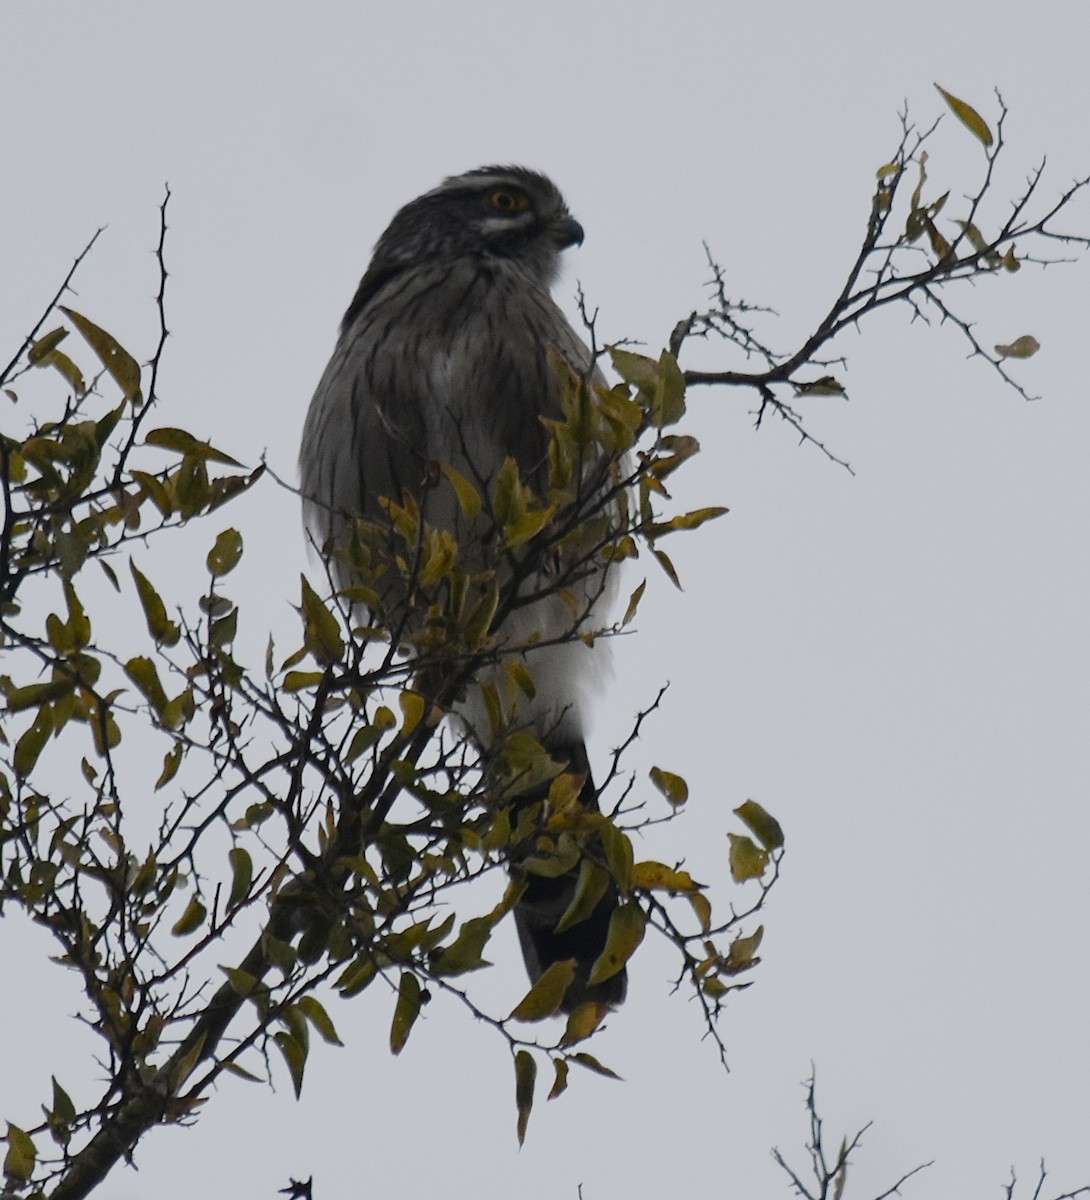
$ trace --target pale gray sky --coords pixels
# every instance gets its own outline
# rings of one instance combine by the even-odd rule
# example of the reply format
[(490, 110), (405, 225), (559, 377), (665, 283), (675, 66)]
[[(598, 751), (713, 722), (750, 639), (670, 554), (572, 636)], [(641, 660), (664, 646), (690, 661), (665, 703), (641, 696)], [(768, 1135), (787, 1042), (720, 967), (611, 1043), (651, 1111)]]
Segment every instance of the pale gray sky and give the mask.
[[(693, 393), (690, 426), (705, 448), (678, 502), (730, 505), (731, 514), (675, 547), (684, 594), (653, 573), (635, 638), (623, 640), (591, 748), (600, 761), (665, 679), (673, 686), (631, 762), (682, 771), (693, 795), (685, 819), (646, 838), (645, 856), (687, 862), (725, 900), (729, 810), (751, 795), (779, 816), (788, 834), (785, 873), (765, 915), (764, 961), (723, 1022), (733, 1073), (722, 1073), (693, 1005), (667, 993), (672, 961), (662, 947), (640, 954), (626, 1003), (597, 1049), (626, 1082), (579, 1076), (561, 1100), (536, 1108), (525, 1148), (515, 1147), (512, 1070), (504, 1045), (450, 1003), (433, 1003), (398, 1061), (385, 1050), (391, 999), (378, 988), (331, 1009), (347, 1050), (314, 1049), (302, 1102), (238, 1082), (224, 1085), (193, 1130), (159, 1130), (101, 1191), (107, 1197), (273, 1196), (291, 1174), (315, 1174), (318, 1199), (415, 1193), (498, 1198), (586, 1197), (788, 1195), (767, 1151), (774, 1143), (802, 1161), (802, 1080), (816, 1062), (823, 1111), (834, 1134), (874, 1119), (847, 1191), (864, 1198), (926, 1158), (938, 1163), (905, 1192), (910, 1197), (997, 1193), (1013, 1163), (1027, 1183), (1043, 1154), (1059, 1187), (1090, 1181), (1090, 1037), (1087, 1032), (1090, 824), (1090, 557), (1085, 354), (1090, 264), (996, 279), (961, 299), (988, 344), (1034, 332), (1044, 349), (1016, 372), (1042, 401), (1027, 405), (966, 354), (956, 335), (889, 312), (847, 342), (851, 404), (816, 398), (805, 409), (814, 431), (856, 467), (854, 479), (774, 424), (755, 436), (743, 394)], [(568, 308), (578, 279), (600, 312), (600, 334), (662, 344), (676, 320), (704, 300), (704, 239), (727, 269), (731, 293), (779, 310), (778, 346), (807, 330), (839, 285), (862, 232), (875, 171), (896, 149), (902, 101), (925, 124), (942, 110), (934, 79), (991, 115), (997, 85), (1011, 109), (997, 198), (1011, 197), (1046, 153), (1045, 199), (1090, 167), (1089, 9), (1073, 2), (763, 3), (435, 4), (39, 3), (5, 0), (0, 343), (13, 349), (95, 227), (109, 227), (78, 279), (79, 305), (144, 357), (153, 348), (157, 205), (171, 183), (169, 328), (162, 415), (252, 462), (261, 452), (291, 475), (305, 407), (372, 244), (398, 206), (447, 174), (492, 161), (520, 161), (552, 174), (587, 231), (559, 291)], [(76, 1006), (70, 979), (46, 965), (0, 996), (0, 1117), (19, 1121), (86, 1043), (63, 1017)], [(293, 498), (268, 487), (238, 507), (256, 646), (266, 625), (285, 628), (305, 554)], [(934, 142), (931, 171), (961, 192), (974, 183), (980, 147), (950, 119)], [(493, 994), (518, 997), (521, 967), (510, 930)], [(0, 929), (5, 963), (44, 945), (6, 922)], [(1071, 220), (1090, 230), (1085, 202)]]

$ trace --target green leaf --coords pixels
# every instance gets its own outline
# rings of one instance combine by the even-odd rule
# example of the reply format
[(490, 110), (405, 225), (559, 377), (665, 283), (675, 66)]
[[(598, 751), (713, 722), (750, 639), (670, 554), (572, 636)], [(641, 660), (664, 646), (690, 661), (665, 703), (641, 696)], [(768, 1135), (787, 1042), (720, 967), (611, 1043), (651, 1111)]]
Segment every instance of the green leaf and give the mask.
[(153, 660), (145, 656), (136, 656), (129, 660), (124, 667), (125, 673), (136, 686), (148, 701), (156, 715), (161, 718), (168, 703), (166, 695), (158, 675), (157, 668)]
[(226, 976), (233, 990), (241, 997), (249, 997), (255, 993), (260, 985), (260, 980), (251, 973), (241, 969), (222, 966), (220, 968)]
[(239, 562), (243, 549), (242, 537), (237, 530), (231, 528), (220, 533), (213, 547), (209, 552), (206, 561), (209, 572), (215, 577), (221, 577), (229, 573)]
[(575, 1062), (600, 1075), (605, 1077), (619, 1080), (621, 1077), (611, 1069), (605, 1066), (593, 1056), (585, 1052), (577, 1052), (569, 1056), (570, 1060)]
[(113, 336), (74, 310), (59, 305), (61, 311), (67, 315), (90, 346), (111, 376), (121, 389), (126, 400), (138, 404), (142, 402), (140, 368), (135, 359), (117, 341)]
[(390, 1036), (390, 1047), (394, 1055), (399, 1055), (406, 1043), (410, 1032), (419, 1015), (424, 999), (424, 994), (417, 976), (405, 971), (401, 976), (398, 991), (398, 997), (392, 1022)]
[(686, 803), (689, 795), (687, 783), (681, 776), (655, 766), (649, 772), (651, 781), (672, 806), (678, 807)]
[(296, 1097), (300, 1097), (307, 1056), (308, 1048), (301, 1040), (286, 1031), (279, 1031), (274, 1034), (274, 1038), (283, 1056), (288, 1067)]
[(662, 551), (652, 546), (652, 553), (656, 560), (673, 584), (681, 591), (681, 586), (679, 578), (670, 558)]
[(523, 1145), (533, 1101), (537, 1070), (536, 1062), (531, 1054), (525, 1049), (520, 1049), (515, 1056), (516, 1094), (516, 1103), (518, 1115), (517, 1129), (519, 1145)]
[(252, 859), (248, 851), (241, 847), (234, 847), (229, 852), (228, 856), (232, 872), (232, 879), (231, 888), (228, 900), (228, 907), (232, 908), (243, 901), (248, 896), (253, 880), (253, 868)]
[(494, 923), (490, 917), (468, 918), (463, 924), (455, 941), (449, 946), (442, 949), (437, 956), (432, 968), (436, 975), (445, 976), (465, 973), (491, 965), (481, 957), (492, 932)]
[(165, 605), (161, 597), (146, 576), (136, 567), (134, 562), (130, 559), (129, 566), (144, 613), (148, 630), (157, 645), (173, 646), (180, 640), (181, 632), (178, 625), (168, 619)]
[(1033, 335), (1022, 335), (1010, 344), (999, 344), (995, 346), (995, 352), (1002, 358), (1012, 358), (1023, 359), (1031, 357), (1039, 351), (1041, 345)]
[(18, 778), (25, 780), (30, 775), (44, 747), (53, 731), (54, 726), (52, 710), (48, 705), (43, 705), (38, 711), (31, 725), (18, 739), (13, 754), (13, 767)]
[(553, 1085), (546, 1099), (550, 1100), (558, 1097), (566, 1090), (569, 1071), (568, 1062), (563, 1058), (558, 1058), (554, 1060), (555, 1077)]
[(147, 432), (145, 439), (145, 444), (178, 453), (201, 462), (212, 461), (227, 465), (242, 467), (241, 462), (211, 446), (209, 442), (201, 441), (185, 430), (173, 427), (164, 427)]
[(336, 1031), (332, 1021), (325, 1009), (317, 999), (310, 995), (301, 997), (295, 1004), (326, 1043), (340, 1046), (343, 1044)]
[(344, 644), (339, 623), (311, 586), (305, 576), (301, 575), (302, 591), (302, 611), (304, 619), (304, 642), (307, 649), (319, 663), (325, 666), (339, 662), (344, 655)]
[(555, 931), (558, 935), (572, 926), (583, 922), (592, 915), (608, 888), (610, 881), (610, 874), (587, 858), (581, 862), (574, 893), (570, 904), (555, 925)]
[(761, 877), (767, 868), (770, 858), (769, 852), (758, 847), (749, 837), (728, 833), (728, 838), (730, 842), (729, 861), (732, 878), (737, 883)]
[(981, 142), (986, 147), (992, 146), (994, 139), (992, 133), (984, 120), (969, 104), (948, 92), (936, 83), (934, 85), (957, 117)]
[(588, 983), (593, 986), (614, 976), (622, 969), (642, 941), (646, 930), (646, 917), (636, 902), (631, 901), (618, 906), (611, 915), (605, 947), (590, 971)]
[(777, 820), (755, 801), (748, 799), (734, 811), (755, 836), (764, 848), (769, 851), (778, 849), (784, 845), (783, 830)]
[(36, 1160), (36, 1150), (33, 1141), (25, 1131), (9, 1122), (7, 1126), (6, 1140), (8, 1144), (8, 1150), (4, 1162), (3, 1169), (5, 1176), (20, 1183), (24, 1183), (30, 1179), (33, 1173)]
[(510, 1014), (510, 1019), (526, 1022), (540, 1021), (556, 1013), (562, 1004), (566, 992), (574, 979), (577, 964), (575, 959), (556, 961), (548, 967)]

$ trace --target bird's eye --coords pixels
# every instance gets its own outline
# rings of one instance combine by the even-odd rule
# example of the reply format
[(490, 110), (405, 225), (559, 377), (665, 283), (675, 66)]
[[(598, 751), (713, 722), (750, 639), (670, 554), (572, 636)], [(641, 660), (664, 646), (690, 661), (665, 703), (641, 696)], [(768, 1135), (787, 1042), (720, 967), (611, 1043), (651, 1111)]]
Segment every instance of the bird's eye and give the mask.
[(526, 210), (529, 206), (529, 199), (524, 193), (507, 190), (497, 190), (490, 194), (489, 201), (492, 208), (501, 212), (514, 213)]

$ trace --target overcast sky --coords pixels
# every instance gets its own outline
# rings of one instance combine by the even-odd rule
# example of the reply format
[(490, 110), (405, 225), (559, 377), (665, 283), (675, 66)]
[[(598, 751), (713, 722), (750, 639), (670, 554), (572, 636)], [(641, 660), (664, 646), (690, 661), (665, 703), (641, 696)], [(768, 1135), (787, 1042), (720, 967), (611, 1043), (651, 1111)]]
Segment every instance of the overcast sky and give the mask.
[[(905, 1191), (910, 1196), (997, 1195), (1013, 1164), (1027, 1185), (1044, 1155), (1057, 1188), (1090, 1182), (1090, 881), (1090, 555), (1086, 355), (1090, 262), (991, 280), (957, 298), (988, 344), (1035, 333), (1044, 348), (1016, 374), (1040, 400), (1029, 405), (966, 353), (956, 334), (889, 311), (845, 341), (851, 402), (814, 398), (804, 410), (815, 434), (855, 468), (854, 478), (774, 423), (753, 434), (746, 394), (693, 393), (688, 427), (704, 445), (678, 503), (728, 505), (732, 513), (673, 548), (685, 592), (652, 574), (636, 637), (622, 640), (590, 749), (599, 763), (666, 679), (670, 693), (630, 762), (642, 774), (655, 762), (687, 775), (692, 796), (685, 819), (640, 845), (643, 856), (687, 862), (727, 902), (726, 835), (734, 806), (753, 796), (778, 816), (788, 833), (784, 877), (767, 908), (763, 963), (722, 1022), (733, 1072), (724, 1075), (692, 1004), (668, 993), (672, 960), (662, 946), (640, 952), (626, 1003), (597, 1048), (626, 1081), (576, 1077), (564, 1098), (535, 1109), (524, 1149), (515, 1146), (512, 1067), (503, 1044), (450, 1003), (433, 1003), (398, 1061), (385, 1050), (391, 999), (377, 987), (331, 1010), (347, 1049), (314, 1049), (302, 1102), (235, 1081), (222, 1086), (193, 1130), (157, 1130), (101, 1191), (107, 1197), (271, 1196), (293, 1176), (315, 1174), (317, 1200), (354, 1196), (576, 1197), (775, 1197), (789, 1194), (768, 1153), (774, 1143), (802, 1164), (802, 1082), (814, 1061), (831, 1140), (873, 1118), (846, 1193), (861, 1200), (928, 1158), (937, 1164)], [(726, 268), (730, 293), (780, 312), (768, 335), (785, 349), (806, 332), (838, 289), (863, 232), (875, 170), (895, 152), (902, 103), (925, 125), (943, 110), (935, 80), (995, 118), (997, 86), (1010, 109), (1000, 200), (1047, 154), (1043, 200), (1088, 171), (1090, 8), (1074, 2), (775, 3), (312, 3), (3, 3), (0, 348), (12, 352), (95, 227), (109, 226), (78, 278), (78, 306), (145, 358), (154, 347), (158, 203), (170, 182), (170, 341), (163, 365), (161, 417), (291, 478), (303, 415), (371, 246), (398, 206), (447, 175), (496, 160), (525, 162), (555, 178), (587, 232), (557, 292), (570, 312), (577, 280), (600, 312), (601, 337), (642, 339), (656, 353), (676, 320), (705, 300), (704, 240)], [(0, 1117), (27, 1123), (84, 1042), (64, 1016), (77, 1006), (71, 980), (46, 963), (23, 976), (7, 967), (0, 1003)], [(239, 506), (252, 620), (283, 626), (306, 557), (293, 498), (270, 487)], [(960, 193), (975, 183), (981, 148), (949, 118), (935, 140), (929, 170)], [(497, 995), (519, 996), (521, 966), (510, 929), (494, 975)], [(21, 927), (0, 927), (4, 963), (46, 948)], [(700, 364), (741, 365), (705, 350)], [(1085, 202), (1069, 224), (1090, 231)]]

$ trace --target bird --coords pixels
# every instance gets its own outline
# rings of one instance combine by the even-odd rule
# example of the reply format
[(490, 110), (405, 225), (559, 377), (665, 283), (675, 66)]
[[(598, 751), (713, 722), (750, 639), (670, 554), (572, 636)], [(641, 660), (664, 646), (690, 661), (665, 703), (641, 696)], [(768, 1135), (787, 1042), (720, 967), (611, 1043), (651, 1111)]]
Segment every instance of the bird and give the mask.
[[(389, 521), (389, 503), (413, 502), (429, 525), (452, 532), (474, 568), (486, 550), (467, 544), (467, 520), (454, 488), (441, 478), (445, 467), (489, 493), (508, 458), (516, 462), (522, 480), (540, 496), (548, 491), (549, 421), (562, 417), (558, 362), (596, 387), (605, 384), (592, 353), (551, 296), (565, 250), (583, 243), (584, 232), (551, 179), (523, 166), (482, 166), (448, 179), (400, 208), (381, 237), (341, 323), (339, 337), (306, 415), (299, 462), (305, 526), (314, 546), (324, 547), (334, 582), (344, 589), (354, 584), (350, 557), (335, 551), (349, 539), (353, 520)], [(589, 694), (608, 654), (603, 640), (577, 636), (594, 627), (615, 591), (611, 568), (592, 561), (565, 597), (549, 586), (550, 563), (541, 564), (525, 584), (538, 598), (506, 609), (496, 631), (500, 646), (516, 648), (538, 639), (542, 644), (526, 655), (534, 687), (508, 690), (508, 720), (534, 735), (552, 758), (582, 783), (578, 800), (588, 812), (599, 810), (585, 742)], [(611, 878), (590, 915), (558, 932), (555, 927), (574, 897), (580, 864), (553, 878), (531, 872), (514, 855), (508, 868), (527, 877), (514, 914), (525, 965), (533, 983), (555, 962), (575, 960), (575, 973), (560, 1006), (569, 1013), (585, 1001), (615, 1007), (626, 997), (626, 970), (591, 985), (587, 977), (604, 947), (619, 895)], [(496, 741), (480, 677), (455, 705), (458, 718), (485, 751)], [(499, 686), (504, 681), (503, 660), (488, 676)], [(583, 612), (573, 617), (572, 589), (583, 603)], [(544, 795), (540, 788), (521, 799), (522, 806)]]

